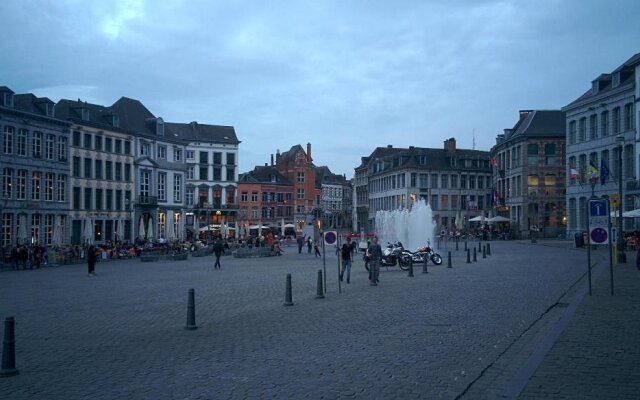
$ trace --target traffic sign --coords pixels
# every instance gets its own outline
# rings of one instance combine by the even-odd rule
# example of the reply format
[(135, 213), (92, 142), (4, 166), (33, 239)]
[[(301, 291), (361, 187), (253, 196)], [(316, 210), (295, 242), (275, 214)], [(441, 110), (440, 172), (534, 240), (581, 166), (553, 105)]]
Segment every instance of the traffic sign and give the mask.
[(589, 239), (592, 244), (609, 244), (610, 236), (608, 231), (610, 224), (609, 202), (605, 199), (594, 199), (589, 201)]
[(324, 241), (326, 245), (332, 245), (336, 244), (337, 240), (337, 232), (335, 231), (326, 231), (324, 234)]

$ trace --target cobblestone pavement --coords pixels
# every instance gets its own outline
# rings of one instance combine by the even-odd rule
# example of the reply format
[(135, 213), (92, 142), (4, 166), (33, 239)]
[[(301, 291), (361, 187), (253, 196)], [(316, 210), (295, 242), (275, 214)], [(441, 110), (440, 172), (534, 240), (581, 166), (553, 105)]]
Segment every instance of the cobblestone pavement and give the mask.
[[(567, 242), (530, 244), (525, 242), (491, 241), (491, 255), (467, 265), (464, 250), (452, 251), (453, 269), (443, 266), (430, 266), (428, 275), (417, 265), (412, 279), (396, 267), (382, 268), (379, 287), (370, 287), (362, 261), (358, 259), (353, 266), (351, 284), (338, 288), (336, 255), (327, 252), (327, 293), (325, 299), (316, 299), (317, 270), (323, 268), (323, 261), (289, 247), (283, 257), (252, 259), (223, 258), (221, 270), (213, 270), (213, 257), (191, 258), (187, 261), (147, 263), (133, 260), (97, 264), (95, 277), (86, 276), (86, 266), (51, 267), (34, 271), (0, 272), (0, 318), (15, 317), (18, 376), (0, 378), (0, 399), (250, 399), (254, 398), (365, 399), (455, 398), (486, 399), (518, 396), (525, 399), (542, 397), (581, 398), (585, 378), (600, 390), (610, 389), (637, 394), (638, 352), (625, 340), (638, 335), (638, 303), (630, 304), (637, 294), (638, 275), (633, 267), (615, 267), (620, 280), (615, 298), (608, 295), (606, 273), (594, 282), (594, 294), (577, 306), (586, 270), (586, 253)], [(188, 289), (195, 289), (197, 331), (185, 331)], [(631, 367), (615, 380), (598, 383), (594, 376), (611, 375), (620, 360)], [(287, 273), (292, 275), (294, 307), (283, 307)], [(554, 342), (553, 332), (562, 331), (554, 347), (536, 358), (542, 344)], [(575, 314), (563, 332), (562, 327), (571, 309)], [(604, 263), (603, 253), (594, 255), (594, 262)], [(522, 373), (523, 365), (531, 365), (531, 373)], [(593, 336), (591, 343), (580, 340), (586, 336)], [(615, 317), (618, 310), (629, 319)], [(594, 359), (603, 363), (589, 368)], [(598, 318), (589, 310), (600, 309)], [(582, 374), (568, 375), (563, 374), (579, 370)]]

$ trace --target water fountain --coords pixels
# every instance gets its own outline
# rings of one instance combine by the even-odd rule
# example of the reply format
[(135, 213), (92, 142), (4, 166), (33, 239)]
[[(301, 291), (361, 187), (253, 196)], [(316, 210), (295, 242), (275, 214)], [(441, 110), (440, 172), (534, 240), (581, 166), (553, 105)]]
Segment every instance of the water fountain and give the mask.
[(379, 243), (384, 247), (389, 243), (400, 241), (406, 249), (414, 251), (430, 242), (434, 245), (435, 224), (433, 220), (433, 215), (430, 206), (422, 199), (412, 204), (411, 209), (404, 209), (389, 211), (377, 211), (375, 221), (376, 233), (379, 239)]

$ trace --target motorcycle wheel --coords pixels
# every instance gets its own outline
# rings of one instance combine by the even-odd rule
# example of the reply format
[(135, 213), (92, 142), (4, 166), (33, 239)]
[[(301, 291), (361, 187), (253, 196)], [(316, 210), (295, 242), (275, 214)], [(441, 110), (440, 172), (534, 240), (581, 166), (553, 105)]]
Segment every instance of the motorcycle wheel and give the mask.
[(411, 262), (412, 262), (410, 257), (399, 257), (398, 262), (398, 266), (399, 266), (401, 270), (406, 271), (408, 270)]
[(441, 265), (442, 263), (442, 259), (440, 255), (436, 253), (431, 256), (431, 258), (432, 262), (436, 265)]

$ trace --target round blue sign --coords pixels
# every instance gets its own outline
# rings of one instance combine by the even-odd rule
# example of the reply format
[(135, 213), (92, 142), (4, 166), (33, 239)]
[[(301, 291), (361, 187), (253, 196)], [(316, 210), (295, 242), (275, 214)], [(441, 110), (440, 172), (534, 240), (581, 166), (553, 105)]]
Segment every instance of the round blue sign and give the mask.
[(590, 237), (593, 242), (597, 244), (604, 243), (606, 243), (608, 238), (608, 234), (606, 230), (603, 228), (594, 228), (591, 232)]
[(325, 232), (324, 237), (325, 243), (329, 244), (330, 245), (335, 244), (337, 241), (337, 236), (336, 232), (332, 231), (327, 231), (329, 232)]

